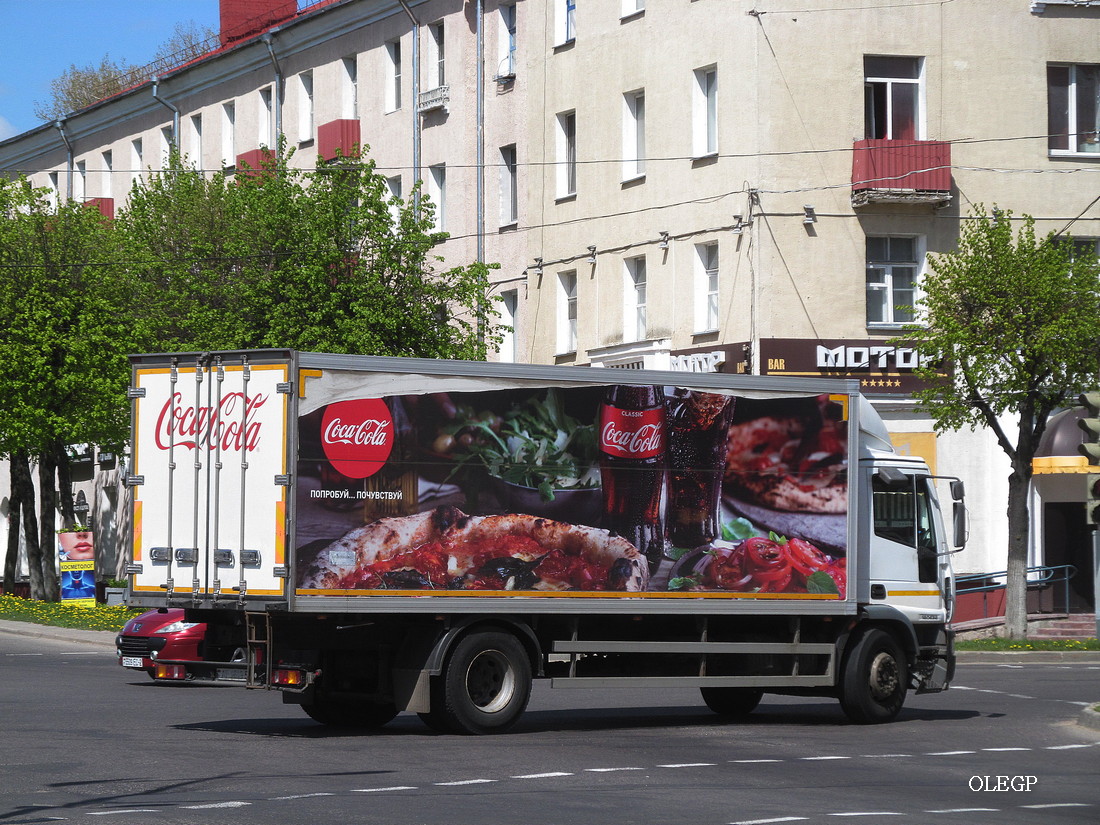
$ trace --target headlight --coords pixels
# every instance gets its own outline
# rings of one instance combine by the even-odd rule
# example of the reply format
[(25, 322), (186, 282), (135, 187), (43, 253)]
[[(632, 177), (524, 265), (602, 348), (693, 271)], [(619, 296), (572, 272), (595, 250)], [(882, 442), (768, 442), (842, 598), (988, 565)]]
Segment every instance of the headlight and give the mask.
[(171, 634), (180, 632), (194, 627), (199, 623), (194, 623), (182, 621), (177, 621), (164, 626), (154, 631), (155, 634)]

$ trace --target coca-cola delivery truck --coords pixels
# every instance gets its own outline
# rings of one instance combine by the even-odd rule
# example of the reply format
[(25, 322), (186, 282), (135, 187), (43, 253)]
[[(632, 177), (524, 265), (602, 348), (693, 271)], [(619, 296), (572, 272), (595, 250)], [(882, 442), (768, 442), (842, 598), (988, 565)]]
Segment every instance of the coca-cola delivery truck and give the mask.
[[(954, 672), (951, 553), (963, 542), (962, 484), (933, 476), (923, 459), (895, 453), (883, 422), (851, 381), (390, 358), (263, 350), (133, 356), (131, 605), (185, 609), (187, 620), (207, 624), (201, 662), (157, 662), (162, 677), (215, 678), (233, 675), (249, 687), (276, 690), (321, 723), (367, 727), (384, 724), (401, 711), (417, 712), (431, 728), (466, 733), (502, 732), (521, 716), (536, 677), (556, 688), (698, 687), (707, 706), (723, 716), (747, 714), (766, 692), (836, 697), (852, 721), (885, 722), (899, 714), (907, 692), (945, 691)], [(953, 517), (945, 530), (937, 492), (953, 499)]]

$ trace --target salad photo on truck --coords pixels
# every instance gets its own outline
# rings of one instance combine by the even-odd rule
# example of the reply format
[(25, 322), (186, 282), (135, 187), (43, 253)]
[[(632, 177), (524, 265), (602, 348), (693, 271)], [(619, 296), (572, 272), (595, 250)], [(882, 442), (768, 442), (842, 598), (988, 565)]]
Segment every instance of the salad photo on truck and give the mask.
[[(238, 655), (213, 667), (214, 678), (234, 677), (250, 687), (274, 690), (324, 724), (374, 728), (404, 711), (416, 712), (432, 729), (462, 733), (500, 733), (521, 718), (536, 678), (555, 688), (698, 687), (705, 705), (726, 718), (750, 713), (766, 692), (835, 697), (851, 721), (888, 722), (901, 711), (907, 692), (946, 691), (954, 673), (952, 556), (966, 533), (962, 483), (933, 476), (924, 460), (895, 453), (884, 423), (851, 381), (430, 360), (260, 350), (133, 356), (133, 557), (128, 571), (131, 605), (177, 609)], [(950, 520), (940, 514), (943, 492), (952, 503)]]

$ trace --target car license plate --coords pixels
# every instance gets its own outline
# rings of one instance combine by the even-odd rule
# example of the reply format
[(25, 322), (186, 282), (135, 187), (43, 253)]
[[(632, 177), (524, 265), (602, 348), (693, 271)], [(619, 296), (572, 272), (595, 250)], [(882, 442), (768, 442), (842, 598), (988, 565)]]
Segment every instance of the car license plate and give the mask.
[(142, 668), (143, 664), (143, 659), (140, 657), (122, 657), (122, 666), (130, 668)]

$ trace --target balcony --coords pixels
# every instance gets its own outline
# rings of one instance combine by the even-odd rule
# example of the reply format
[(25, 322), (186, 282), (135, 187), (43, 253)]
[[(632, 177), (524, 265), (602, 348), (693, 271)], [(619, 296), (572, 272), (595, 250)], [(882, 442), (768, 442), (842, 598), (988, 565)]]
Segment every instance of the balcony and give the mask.
[(326, 161), (334, 160), (339, 155), (346, 158), (352, 156), (360, 143), (360, 122), (356, 119), (337, 119), (319, 126), (317, 134), (317, 153)]
[(945, 206), (951, 201), (951, 147), (949, 143), (936, 141), (865, 139), (855, 142), (853, 150), (852, 181), (852, 205), (856, 207), (877, 203), (929, 204), (935, 207)]
[(275, 156), (272, 150), (265, 148), (258, 148), (237, 155), (236, 159), (235, 168), (238, 175), (250, 177), (261, 177), (264, 173), (263, 168), (265, 163), (269, 163)]
[(447, 111), (449, 100), (449, 85), (443, 85), (436, 88), (421, 92), (419, 96), (417, 110), (421, 113), (436, 110), (440, 110)]
[(84, 203), (91, 208), (96, 210), (105, 218), (110, 219), (114, 219), (114, 202), (113, 198), (101, 197), (87, 198)]

